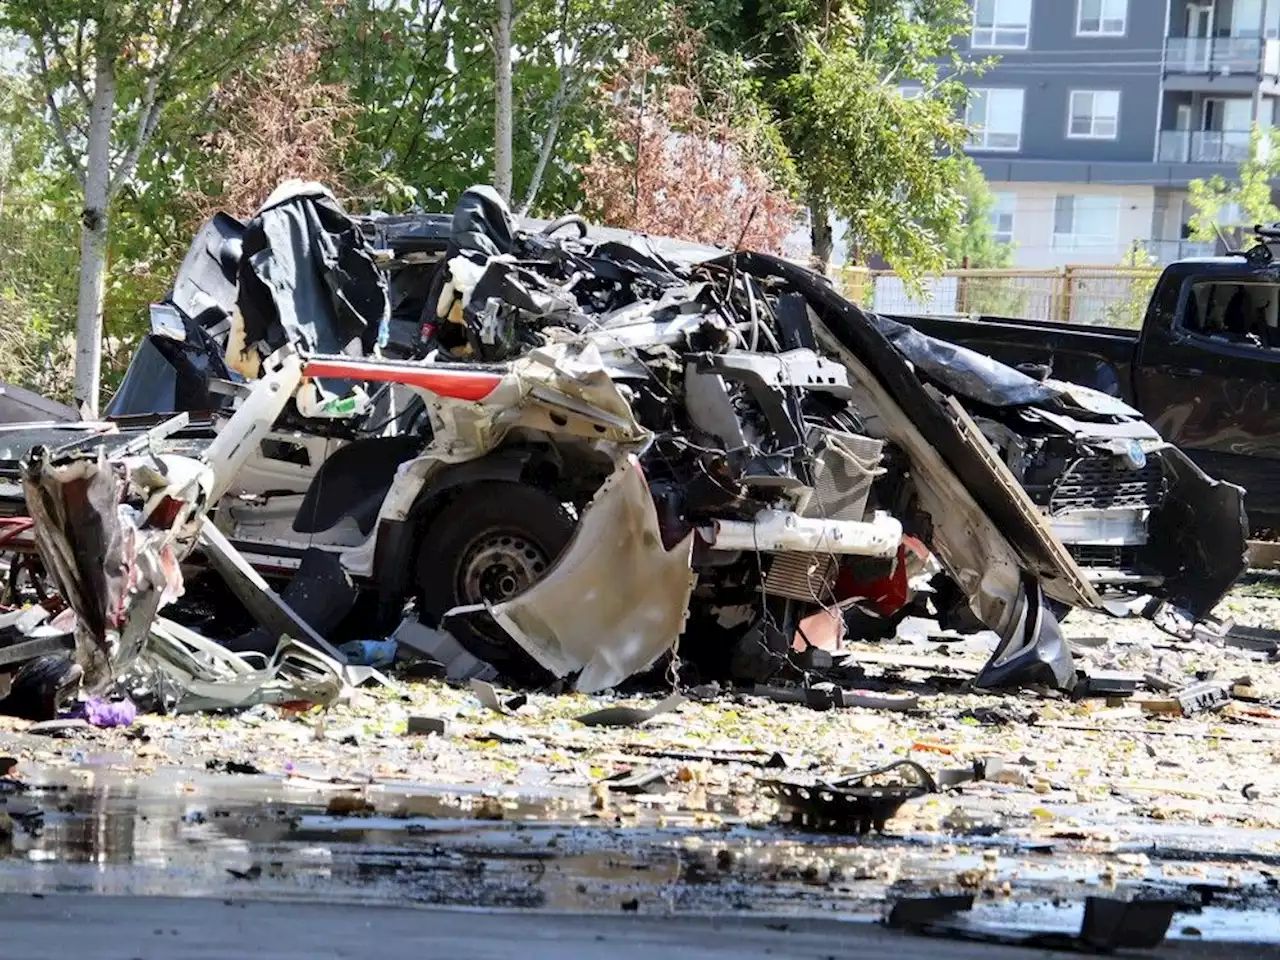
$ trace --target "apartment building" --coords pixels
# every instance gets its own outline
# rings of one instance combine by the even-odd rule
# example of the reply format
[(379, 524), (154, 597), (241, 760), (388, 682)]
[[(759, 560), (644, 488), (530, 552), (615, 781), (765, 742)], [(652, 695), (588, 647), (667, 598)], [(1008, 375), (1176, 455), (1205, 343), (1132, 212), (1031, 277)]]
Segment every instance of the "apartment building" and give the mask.
[(1248, 151), (1252, 125), (1276, 123), (1280, 89), (1280, 0), (973, 0), (972, 56), (999, 56), (999, 64), (975, 80), (968, 119), (974, 130), (969, 152), (981, 166), (997, 199), (993, 217), (999, 237), (1016, 244), (1015, 265), (1031, 268), (1076, 264), (1116, 264), (1137, 241), (1163, 262), (1209, 250), (1187, 240), (1187, 183), (1217, 173), (1231, 178)]

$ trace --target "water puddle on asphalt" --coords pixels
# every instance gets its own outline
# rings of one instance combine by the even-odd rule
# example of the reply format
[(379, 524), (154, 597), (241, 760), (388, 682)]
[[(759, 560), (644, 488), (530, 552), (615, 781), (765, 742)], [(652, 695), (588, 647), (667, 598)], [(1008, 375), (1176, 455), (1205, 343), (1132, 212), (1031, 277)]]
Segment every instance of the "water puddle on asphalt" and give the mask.
[(140, 777), (83, 767), (29, 780), (23, 789), (0, 790), (0, 804), (13, 822), (12, 837), (0, 839), (0, 892), (188, 896), (560, 910), (719, 913), (732, 911), (867, 918), (881, 916), (886, 900), (968, 889), (978, 895), (973, 921), (1009, 930), (1077, 929), (1084, 896), (1175, 896), (1189, 905), (1174, 921), (1171, 936), (1280, 941), (1275, 878), (1280, 875), (1280, 837), (1256, 831), (1134, 824), (1107, 847), (1035, 842), (1013, 830), (972, 837), (938, 834), (842, 837), (726, 821), (711, 827), (680, 816), (638, 816), (624, 828), (580, 795), (494, 796), (437, 787), (365, 787), (265, 777), (167, 771)]

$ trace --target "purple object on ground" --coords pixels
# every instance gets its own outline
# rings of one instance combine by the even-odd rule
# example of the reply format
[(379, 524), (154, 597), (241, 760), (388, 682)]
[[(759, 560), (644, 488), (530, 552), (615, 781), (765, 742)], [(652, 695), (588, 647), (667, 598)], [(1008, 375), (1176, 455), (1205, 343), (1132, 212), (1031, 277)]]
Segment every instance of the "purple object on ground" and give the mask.
[(138, 713), (136, 705), (130, 700), (108, 701), (98, 697), (90, 697), (84, 703), (82, 709), (84, 718), (92, 725), (98, 727), (128, 727), (135, 721)]

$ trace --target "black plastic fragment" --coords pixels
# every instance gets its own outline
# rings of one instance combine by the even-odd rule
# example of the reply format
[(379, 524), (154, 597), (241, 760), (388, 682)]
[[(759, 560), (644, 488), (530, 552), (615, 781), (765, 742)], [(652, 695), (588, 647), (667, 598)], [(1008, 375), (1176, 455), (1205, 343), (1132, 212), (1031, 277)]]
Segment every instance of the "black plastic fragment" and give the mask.
[[(834, 782), (773, 779), (760, 781), (764, 792), (778, 800), (782, 813), (786, 813), (793, 824), (811, 829), (852, 832), (862, 834), (882, 830), (885, 823), (907, 801), (937, 791), (937, 786), (928, 771), (913, 761), (905, 760)], [(870, 782), (896, 775), (898, 782), (885, 784)]]
[(954, 914), (971, 910), (974, 902), (974, 895), (945, 895), (917, 898), (904, 898), (895, 902), (885, 922), (889, 927), (901, 929), (931, 923)]
[(1089, 697), (1125, 697), (1133, 695), (1144, 681), (1140, 674), (1117, 671), (1096, 671), (1080, 677), (1072, 693), (1074, 699)]
[(1161, 945), (1175, 913), (1185, 907), (1177, 901), (1163, 900), (1142, 900), (1122, 901), (1099, 897), (1088, 897), (1086, 901), (1080, 940), (1086, 945), (1103, 950), (1130, 949), (1149, 949)]
[(586, 726), (636, 726), (658, 715), (678, 708), (686, 699), (678, 692), (649, 708), (621, 707), (610, 707), (579, 716), (576, 720)]
[(657, 769), (648, 769), (639, 771), (628, 770), (603, 779), (600, 783), (607, 786), (610, 792), (629, 795), (642, 794), (665, 793), (670, 787), (670, 777), (668, 771)]

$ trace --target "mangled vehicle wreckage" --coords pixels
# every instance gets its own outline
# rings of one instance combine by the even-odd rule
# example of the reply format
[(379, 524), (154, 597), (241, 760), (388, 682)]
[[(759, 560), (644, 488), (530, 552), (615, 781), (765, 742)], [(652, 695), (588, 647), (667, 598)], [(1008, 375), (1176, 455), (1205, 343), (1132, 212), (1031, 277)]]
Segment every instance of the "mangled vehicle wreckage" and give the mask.
[[(675, 657), (701, 675), (760, 681), (785, 669), (790, 654), (852, 626), (890, 625), (927, 603), (944, 624), (987, 626), (1001, 637), (978, 685), (1075, 684), (1075, 670), (1054, 613), (1068, 607), (1100, 608), (1115, 594), (1151, 595), (1197, 618), (1214, 606), (1245, 565), (1242, 490), (1210, 479), (1123, 404), (1090, 390), (1034, 378), (857, 308), (815, 273), (770, 255), (713, 251), (590, 229), (576, 216), (521, 230), (490, 188), (472, 188), (450, 216), (350, 217), (319, 187), (282, 188), (247, 225), (219, 215), (199, 236), (109, 412), (116, 422), (50, 445), (30, 430), (9, 440), (10, 470), (37, 441), (21, 472), (41, 554), (79, 619), (79, 656), (127, 657), (122, 632), (179, 594), (178, 561), (237, 551), (260, 570), (281, 574), (318, 549), (397, 618), (406, 601), (512, 680), (570, 679), (580, 691), (602, 690)], [(188, 417), (157, 428), (154, 413)]]

